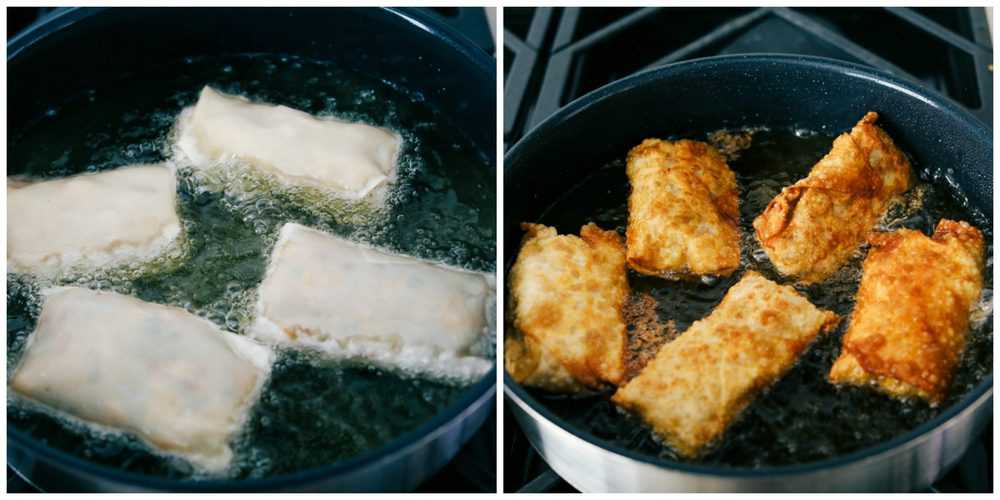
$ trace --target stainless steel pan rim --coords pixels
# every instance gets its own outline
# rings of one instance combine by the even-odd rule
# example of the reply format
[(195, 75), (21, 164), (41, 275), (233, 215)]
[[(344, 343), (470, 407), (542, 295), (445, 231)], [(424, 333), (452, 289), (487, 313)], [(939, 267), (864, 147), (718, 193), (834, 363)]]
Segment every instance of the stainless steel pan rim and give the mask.
[(580, 431), (539, 403), (505, 372), (505, 396), (512, 400), (532, 418), (545, 420), (555, 424), (565, 433), (589, 445), (601, 448), (635, 461), (661, 467), (675, 469), (682, 472), (701, 475), (745, 478), (800, 475), (821, 470), (838, 468), (850, 464), (876, 461), (889, 455), (900, 453), (921, 445), (931, 437), (932, 432), (947, 429), (959, 419), (967, 417), (985, 405), (991, 408), (993, 375), (991, 374), (963, 399), (934, 418), (907, 432), (885, 442), (844, 455), (819, 461), (792, 465), (745, 468), (687, 463), (655, 458), (599, 439), (588, 433)]
[[(862, 467), (916, 450), (960, 425), (970, 424), (977, 433), (982, 422), (977, 417), (992, 413), (993, 373), (988, 375), (959, 401), (928, 421), (887, 441), (843, 455), (819, 461), (793, 465), (744, 468), (685, 463), (652, 457), (599, 439), (588, 433), (575, 428), (542, 405), (505, 372), (505, 394), (515, 405), (516, 417), (552, 424), (560, 435), (556, 437), (581, 444), (586, 451), (609, 452), (633, 465), (657, 468), (693, 477), (730, 479), (735, 482), (744, 480), (750, 483), (757, 481), (804, 478), (816, 473)], [(665, 73), (705, 70), (709, 65), (736, 62), (749, 65), (781, 65), (819, 68), (870, 81), (917, 99), (962, 121), (973, 138), (992, 145), (992, 133), (987, 126), (944, 96), (869, 67), (818, 57), (790, 55), (747, 54), (732, 56), (716, 56), (682, 62), (644, 71), (601, 87), (573, 101), (535, 127), (505, 155), (505, 178), (530, 148), (537, 147), (532, 138), (546, 136), (546, 132), (571, 122), (575, 116), (595, 103), (658, 79)], [(945, 470), (954, 463), (942, 463), (939, 470)], [(539, 448), (540, 443), (531, 438), (533, 447)], [(515, 255), (508, 255), (507, 269)], [(540, 430), (532, 428), (529, 437)], [(572, 483), (573, 478), (563, 477)]]

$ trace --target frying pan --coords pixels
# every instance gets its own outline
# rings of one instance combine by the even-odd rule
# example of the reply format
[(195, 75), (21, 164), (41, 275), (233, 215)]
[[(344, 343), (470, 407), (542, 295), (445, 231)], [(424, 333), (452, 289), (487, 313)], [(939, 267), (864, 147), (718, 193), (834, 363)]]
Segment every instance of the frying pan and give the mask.
[[(579, 179), (619, 156), (646, 137), (667, 137), (743, 126), (848, 131), (864, 110), (881, 110), (880, 123), (903, 149), (924, 165), (944, 165), (954, 170), (953, 177), (971, 203), (992, 222), (992, 134), (989, 128), (942, 96), (892, 76), (866, 67), (819, 58), (784, 55), (742, 55), (699, 59), (650, 70), (607, 85), (567, 105), (525, 136), (505, 157), (505, 266), (512, 266), (522, 235), (519, 222), (537, 220), (544, 210), (565, 192), (571, 179)], [(755, 468), (729, 468), (657, 459), (604, 441), (567, 424), (505, 373), (505, 393), (518, 421), (530, 441), (557, 474), (581, 491), (914, 491), (929, 486), (955, 464), (992, 416), (992, 372), (957, 403), (923, 424), (888, 441), (849, 454), (806, 464)]]
[[(278, 53), (332, 61), (343, 67), (392, 82), (404, 82), (409, 91), (418, 92), (463, 131), (486, 158), (495, 158), (495, 61), (461, 35), (431, 16), (416, 10), (335, 8), (317, 9), (191, 9), (125, 8), (121, 9), (69, 9), (42, 20), (8, 42), (8, 127), (13, 132), (39, 116), (53, 103), (62, 102), (88, 88), (101, 88), (117, 77), (161, 61), (178, 60), (183, 57), (219, 54)], [(8, 463), (30, 482), (47, 491), (163, 490), (184, 491), (284, 491), (329, 490), (354, 491), (410, 491), (448, 462), (484, 422), (495, 401), (495, 370), (462, 393), (453, 404), (416, 429), (379, 448), (341, 462), (288, 475), (256, 480), (178, 481), (136, 474), (92, 463), (53, 448), (13, 428), (7, 428)]]

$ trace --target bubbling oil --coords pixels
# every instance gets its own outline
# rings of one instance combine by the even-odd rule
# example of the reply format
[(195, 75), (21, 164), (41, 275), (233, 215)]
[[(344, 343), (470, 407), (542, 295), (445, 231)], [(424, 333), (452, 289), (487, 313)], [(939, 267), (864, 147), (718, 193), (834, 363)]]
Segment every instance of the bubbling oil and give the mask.
[[(15, 369), (41, 310), (40, 289), (58, 283), (117, 291), (147, 301), (180, 307), (235, 333), (251, 324), (256, 293), (281, 226), (292, 220), (383, 249), (485, 273), (495, 272), (495, 194), (489, 153), (480, 150), (421, 97), (398, 86), (325, 63), (284, 56), (260, 55), (187, 59), (135, 76), (113, 88), (88, 89), (71, 101), (54, 105), (28, 126), (12, 134), (9, 151), (10, 174), (42, 179), (110, 169), (128, 164), (170, 162), (177, 171), (179, 210), (185, 238), (168, 253), (142, 266), (79, 274), (46, 281), (12, 273), (7, 275), (7, 372)], [(442, 380), (327, 359), (315, 353), (279, 349), (269, 378), (241, 433), (233, 442), (235, 457), (227, 478), (262, 478), (330, 464), (381, 446), (416, 428), (461, 398), (469, 381)], [(393, 129), (403, 137), (396, 180), (387, 188), (384, 210), (347, 212), (355, 209), (321, 193), (284, 187), (239, 169), (223, 169), (210, 178), (178, 159), (171, 147), (176, 119), (182, 109), (193, 104), (204, 84), (258, 101), (283, 104), (316, 114)], [(11, 396), (7, 404), (8, 424), (54, 447), (97, 463), (151, 475), (185, 479), (205, 477), (183, 460), (158, 455), (137, 438), (73, 420)], [(495, 327), (476, 345), (476, 355), (495, 358)]]
[[(834, 387), (825, 379), (839, 351), (861, 276), (861, 265), (867, 249), (861, 247), (839, 271), (825, 281), (810, 286), (794, 285), (816, 306), (833, 311), (844, 318), (835, 332), (819, 339), (781, 380), (756, 398), (698, 463), (745, 468), (806, 463), (838, 456), (883, 442), (926, 422), (963, 397), (992, 372), (992, 225), (989, 219), (971, 205), (948, 174), (914, 162), (920, 180), (889, 213), (878, 229), (912, 228), (930, 235), (941, 218), (967, 221), (982, 231), (987, 244), (984, 294), (972, 313), (972, 330), (946, 400), (935, 409), (920, 401), (899, 401), (860, 387)], [(754, 128), (752, 145), (729, 163), (737, 178), (740, 193), (741, 268), (731, 276), (707, 280), (667, 281), (629, 271), (629, 281), (634, 296), (655, 298), (661, 324), (671, 322), (681, 332), (710, 313), (746, 270), (754, 270), (783, 285), (793, 281), (779, 275), (753, 235), (752, 221), (782, 188), (807, 175), (812, 166), (829, 151), (833, 136), (803, 129), (777, 130)], [(603, 441), (656, 458), (688, 462), (660, 440), (641, 419), (614, 406), (608, 392), (578, 396), (555, 395), (531, 389), (536, 398), (572, 426)], [(615, 160), (594, 172), (547, 209), (538, 222), (557, 227), (560, 232), (576, 232), (582, 224), (591, 221), (624, 234), (628, 219), (627, 202), (629, 188), (623, 160)]]

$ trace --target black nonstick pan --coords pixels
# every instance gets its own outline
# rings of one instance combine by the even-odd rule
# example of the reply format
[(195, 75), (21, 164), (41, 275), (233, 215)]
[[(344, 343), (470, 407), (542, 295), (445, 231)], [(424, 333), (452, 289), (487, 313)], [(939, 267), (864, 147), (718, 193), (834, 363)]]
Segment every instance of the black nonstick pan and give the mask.
[[(706, 139), (710, 133), (722, 129), (753, 132), (753, 145), (731, 164), (738, 177), (743, 231), (778, 189), (800, 178), (828, 150), (834, 136), (849, 129), (867, 110), (880, 113), (879, 123), (911, 158), (928, 192), (922, 211), (910, 215), (900, 224), (926, 231), (941, 216), (962, 217), (977, 225), (991, 242), (993, 193), (992, 130), (941, 95), (870, 68), (819, 58), (777, 55), (743, 55), (700, 59), (654, 69), (620, 80), (574, 101), (537, 127), (511, 149), (505, 159), (504, 261), (507, 271), (516, 258), (522, 235), (520, 222), (540, 222), (574, 235), (585, 222), (624, 232), (628, 187), (623, 160), (628, 150), (648, 137)], [(505, 374), (505, 393), (524, 432), (556, 473), (583, 491), (911, 491), (927, 487), (955, 464), (992, 416), (992, 311), (986, 304), (950, 399), (939, 408), (908, 406), (862, 390), (839, 390), (822, 382), (845, 326), (812, 348), (785, 378), (760, 396), (730, 428), (716, 451), (699, 461), (682, 460), (656, 441), (641, 421), (615, 409), (605, 394), (564, 397), (525, 388)], [(730, 280), (681, 284), (629, 275), (632, 290), (653, 294), (660, 321), (673, 320), (680, 331), (708, 313), (743, 270)], [(811, 299), (849, 315), (857, 274), (838, 283), (801, 288)], [(746, 247), (742, 269), (752, 264), (773, 279), (780, 279)], [(986, 288), (992, 289), (992, 246), (987, 251)]]
[[(402, 247), (423, 245), (426, 255), (449, 260), (448, 249), (462, 251), (453, 261), (472, 262), (483, 271), (492, 271), (495, 242), (495, 59), (452, 29), (420, 10), (341, 8), (303, 9), (270, 8), (236, 9), (123, 8), (62, 10), (36, 23), (8, 42), (8, 175), (64, 175), (83, 168), (98, 170), (129, 162), (162, 161), (173, 118), (182, 106), (190, 105), (206, 80), (280, 101), (306, 86), (329, 90), (325, 101), (346, 109), (371, 110), (371, 119), (423, 124), (411, 152), (417, 158), (442, 156), (440, 163), (457, 163), (450, 176), (440, 173), (427, 185), (414, 173), (411, 219), (396, 223), (389, 232)], [(37, 417), (10, 418), (7, 433), (7, 463), (34, 485), (45, 491), (410, 491), (447, 463), (486, 420), (495, 402), (495, 371), (457, 390), (395, 381), (401, 386), (448, 394), (442, 405), (423, 419), (368, 449), (313, 466), (227, 480), (215, 479), (192, 480), (178, 475), (143, 473), (140, 466), (119, 467), (66, 450), (68, 439), (56, 426), (50, 435), (21, 425)], [(476, 233), (438, 233), (431, 243), (418, 243), (420, 233), (435, 223), (421, 218), (419, 206), (465, 206), (463, 223)], [(332, 382), (348, 380), (357, 387), (381, 387), (382, 373), (329, 370)], [(336, 93), (338, 78), (363, 78), (371, 91)], [(292, 104), (311, 111), (324, 106), (318, 96), (298, 95)], [(274, 438), (275, 449), (299, 456), (295, 443)], [(8, 349), (24, 325), (8, 318)], [(66, 173), (56, 168), (58, 151), (67, 151)], [(385, 96), (401, 96), (410, 104), (395, 108)], [(397, 406), (385, 411), (420, 414), (418, 410)], [(304, 415), (295, 424), (306, 430), (313, 423)], [(111, 145), (130, 140), (135, 143), (121, 151)], [(461, 131), (443, 140), (437, 130)], [(366, 410), (374, 420), (378, 407)], [(158, 465), (147, 455), (137, 459)], [(205, 287), (217, 287), (207, 276)], [(457, 157), (473, 161), (448, 162)]]

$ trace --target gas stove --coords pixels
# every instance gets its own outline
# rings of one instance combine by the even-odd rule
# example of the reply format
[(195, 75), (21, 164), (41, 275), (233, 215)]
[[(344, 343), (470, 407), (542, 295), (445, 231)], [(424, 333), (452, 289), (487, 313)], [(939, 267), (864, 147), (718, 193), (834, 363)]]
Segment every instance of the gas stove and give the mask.
[[(644, 70), (679, 61), (717, 55), (752, 53), (781, 53), (820, 56), (871, 66), (930, 87), (954, 100), (984, 122), (992, 126), (993, 104), (991, 35), (984, 8), (968, 8), (508, 8), (504, 9), (504, 144), (507, 149), (554, 112), (575, 99), (606, 84)], [(570, 492), (576, 490), (550, 469), (530, 444), (508, 409), (504, 414), (504, 492)], [(931, 492), (992, 492), (993, 448), (992, 423), (952, 471), (931, 487)]]
[(630, 8), (506, 8), (505, 12), (504, 52), (504, 142), (508, 148), (533, 127), (569, 102), (606, 84), (642, 70), (684, 60), (715, 55), (750, 53), (788, 53), (827, 57), (871, 66), (929, 86), (958, 102), (986, 123), (992, 125), (992, 50), (988, 22), (983, 8)]

